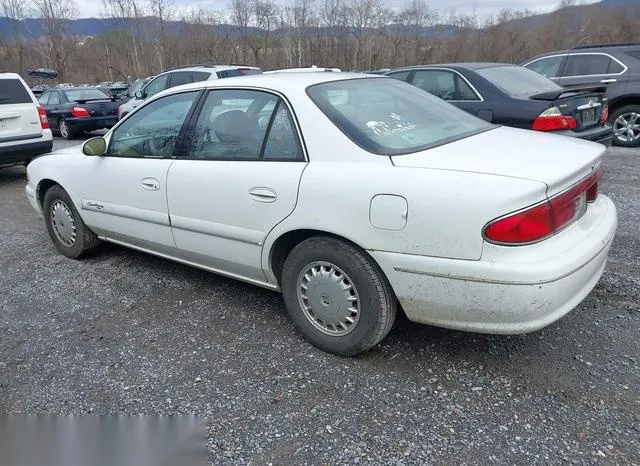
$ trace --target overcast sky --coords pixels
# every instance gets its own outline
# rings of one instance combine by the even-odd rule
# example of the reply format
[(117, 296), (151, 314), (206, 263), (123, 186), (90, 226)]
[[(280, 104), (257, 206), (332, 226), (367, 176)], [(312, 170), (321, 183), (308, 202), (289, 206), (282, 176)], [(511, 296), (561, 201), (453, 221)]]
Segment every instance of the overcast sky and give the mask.
[[(425, 0), (430, 8), (436, 10), (442, 15), (447, 15), (452, 8), (459, 14), (476, 14), (480, 19), (485, 19), (492, 15), (496, 15), (502, 8), (509, 8), (513, 10), (520, 10), (529, 9), (538, 12), (547, 12), (557, 8), (561, 0)], [(228, 8), (231, 0), (172, 0), (176, 8), (195, 8), (202, 7), (222, 10)], [(79, 8), (81, 17), (96, 17), (102, 15), (102, 0), (78, 0)], [(409, 2), (406, 0), (383, 0), (388, 7), (399, 8)], [(279, 4), (284, 5), (293, 3), (293, 0), (274, 0)], [(581, 0), (585, 3), (592, 3), (599, 0)], [(315, 0), (319, 3), (323, 0)]]

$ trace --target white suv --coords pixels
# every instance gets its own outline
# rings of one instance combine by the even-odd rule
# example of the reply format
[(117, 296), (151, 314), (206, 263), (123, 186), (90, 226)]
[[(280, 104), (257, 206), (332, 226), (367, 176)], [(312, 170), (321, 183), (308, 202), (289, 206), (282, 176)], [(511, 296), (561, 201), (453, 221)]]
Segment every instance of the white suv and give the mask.
[(205, 65), (190, 65), (171, 69), (158, 75), (146, 84), (142, 90), (135, 93), (135, 96), (125, 103), (120, 106), (118, 110), (118, 115), (120, 119), (124, 117), (136, 108), (148, 98), (166, 89), (177, 86), (194, 82), (213, 80), (232, 77), (262, 73), (260, 68), (238, 65)]
[(39, 106), (38, 102), (26, 83), (17, 73), (0, 73), (0, 167), (17, 164), (26, 164), (34, 157), (51, 151), (53, 143), (52, 133), (49, 127), (45, 110)]

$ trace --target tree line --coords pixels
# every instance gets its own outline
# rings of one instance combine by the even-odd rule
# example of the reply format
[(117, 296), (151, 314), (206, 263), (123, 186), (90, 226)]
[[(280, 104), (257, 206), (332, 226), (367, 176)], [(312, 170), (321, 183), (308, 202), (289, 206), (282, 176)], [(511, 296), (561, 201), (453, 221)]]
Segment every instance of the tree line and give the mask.
[[(78, 17), (78, 5), (72, 0), (0, 0), (0, 15), (9, 18), (14, 29), (0, 44), (0, 69), (23, 72), (29, 68), (51, 67), (59, 73), (58, 81), (89, 82), (122, 80), (152, 75), (171, 67), (189, 63), (240, 63), (270, 69), (315, 65), (336, 67), (346, 70), (367, 70), (419, 64), (470, 61), (493, 61), (518, 63), (537, 54), (584, 44), (640, 41), (640, 8), (635, 11), (609, 8), (599, 5), (576, 5), (576, 0), (563, 0), (558, 9), (550, 14), (536, 15), (531, 11), (502, 10), (496, 16), (480, 21), (475, 15), (461, 15), (452, 10), (445, 14), (432, 10), (425, 0), (408, 0), (404, 7), (396, 10), (386, 7), (383, 0), (295, 0), (284, 6), (272, 0), (231, 0), (226, 10), (199, 9), (181, 10), (170, 0), (103, 0), (103, 18), (116, 18), (118, 26), (96, 37), (78, 37), (69, 29), (69, 21)], [(36, 40), (25, 37), (20, 27), (28, 17), (41, 18), (46, 36)]]

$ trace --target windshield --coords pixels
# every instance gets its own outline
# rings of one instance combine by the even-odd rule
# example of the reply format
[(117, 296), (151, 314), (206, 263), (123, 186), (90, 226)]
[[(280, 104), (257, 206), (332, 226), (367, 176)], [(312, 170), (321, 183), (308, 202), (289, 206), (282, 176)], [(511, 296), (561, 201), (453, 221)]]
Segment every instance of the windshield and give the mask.
[(561, 90), (561, 87), (546, 77), (526, 68), (518, 66), (499, 66), (486, 68), (476, 70), (477, 73), (508, 94), (513, 97), (526, 98), (542, 93)]
[(73, 90), (68, 90), (64, 91), (67, 97), (71, 101), (80, 101), (99, 100), (110, 99), (107, 95), (101, 91), (96, 89), (75, 89)]
[(348, 137), (355, 143), (369, 152), (381, 155), (398, 155), (416, 152), (467, 137), (495, 127), (422, 90), (403, 82), (387, 77), (384, 78), (354, 79), (327, 82), (309, 87), (307, 92), (311, 99), (330, 120)]

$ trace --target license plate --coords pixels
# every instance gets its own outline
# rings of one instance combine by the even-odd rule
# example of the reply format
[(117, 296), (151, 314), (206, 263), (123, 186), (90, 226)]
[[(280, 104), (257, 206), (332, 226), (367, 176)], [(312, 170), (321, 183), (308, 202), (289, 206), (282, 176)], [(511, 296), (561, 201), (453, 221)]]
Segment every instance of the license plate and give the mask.
[(591, 108), (583, 110), (582, 111), (581, 117), (583, 125), (585, 125), (592, 124), (596, 122), (596, 109), (594, 108)]

